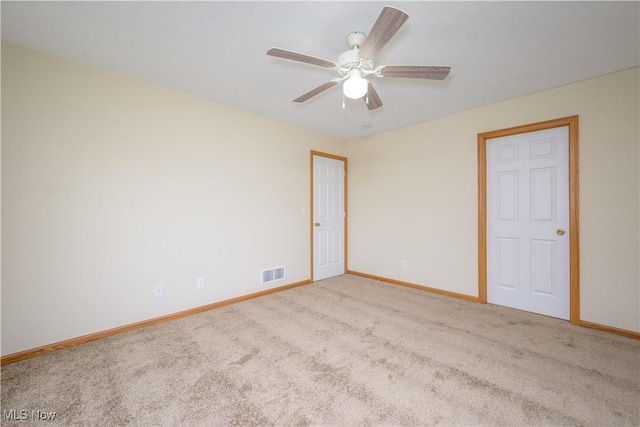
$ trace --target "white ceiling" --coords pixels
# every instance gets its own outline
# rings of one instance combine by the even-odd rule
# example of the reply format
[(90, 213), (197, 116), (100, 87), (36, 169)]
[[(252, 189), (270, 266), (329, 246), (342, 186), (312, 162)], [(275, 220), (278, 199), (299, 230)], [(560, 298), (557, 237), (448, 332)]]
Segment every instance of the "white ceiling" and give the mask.
[[(74, 61), (129, 76), (343, 139), (361, 137), (500, 101), (633, 67), (639, 65), (640, 39), (640, 2), (566, 2), (356, 1), (308, 1), (92, 2), (1, 2), (3, 40)], [(269, 48), (278, 47), (334, 61), (347, 48), (346, 35), (355, 30), (367, 33), (385, 4), (399, 7), (411, 16), (376, 59), (378, 65), (450, 65), (453, 71), (445, 81), (390, 78), (375, 80), (375, 87), (385, 106), (370, 112), (361, 100), (347, 100), (344, 110), (341, 88), (336, 86), (300, 105), (291, 100), (338, 75), (334, 70), (265, 55)], [(362, 129), (364, 121), (372, 123), (371, 129)]]

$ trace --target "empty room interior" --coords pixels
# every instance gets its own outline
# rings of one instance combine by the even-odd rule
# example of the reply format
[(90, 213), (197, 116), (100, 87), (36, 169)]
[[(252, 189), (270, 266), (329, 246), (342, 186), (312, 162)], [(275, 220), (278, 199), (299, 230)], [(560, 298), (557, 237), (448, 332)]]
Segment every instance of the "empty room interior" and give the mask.
[(274, 2), (7, 2), (1, 2), (1, 241), (2, 424), (119, 425), (639, 425), (640, 411), (640, 2), (591, 2)]

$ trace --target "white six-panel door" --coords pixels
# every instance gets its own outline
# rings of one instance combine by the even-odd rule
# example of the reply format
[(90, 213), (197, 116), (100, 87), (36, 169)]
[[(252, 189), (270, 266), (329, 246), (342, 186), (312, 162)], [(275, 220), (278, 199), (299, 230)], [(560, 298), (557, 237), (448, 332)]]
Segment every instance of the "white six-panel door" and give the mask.
[(345, 227), (344, 182), (345, 166), (344, 161), (323, 156), (313, 155), (313, 280), (315, 281), (338, 275), (345, 274), (345, 259), (344, 237)]
[(569, 320), (569, 208), (568, 149), (568, 126), (554, 128), (486, 140), (487, 182), (487, 302)]

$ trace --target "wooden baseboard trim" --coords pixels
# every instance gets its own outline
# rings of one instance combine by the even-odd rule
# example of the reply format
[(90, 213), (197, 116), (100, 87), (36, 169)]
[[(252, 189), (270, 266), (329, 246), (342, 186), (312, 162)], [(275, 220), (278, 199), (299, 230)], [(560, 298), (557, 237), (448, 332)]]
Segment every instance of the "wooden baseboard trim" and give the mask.
[(312, 283), (312, 279), (308, 279), (302, 281), (238, 297), (201, 306), (170, 314), (102, 331), (27, 350), (0, 357), (0, 365), (5, 365), (60, 350), (130, 331), (181, 318), (248, 300), (294, 288)]
[(640, 332), (633, 331), (609, 326), (591, 322), (581, 320), (579, 324), (582, 327), (598, 330), (627, 337), (633, 339), (640, 340)]
[(469, 295), (457, 293), (440, 289), (402, 281), (355, 271), (347, 270), (347, 274), (358, 276), (374, 280), (381, 281), (388, 283), (412, 288), (420, 290), (434, 293), (450, 297), (467, 300), (472, 302), (481, 303), (481, 300), (477, 297)]

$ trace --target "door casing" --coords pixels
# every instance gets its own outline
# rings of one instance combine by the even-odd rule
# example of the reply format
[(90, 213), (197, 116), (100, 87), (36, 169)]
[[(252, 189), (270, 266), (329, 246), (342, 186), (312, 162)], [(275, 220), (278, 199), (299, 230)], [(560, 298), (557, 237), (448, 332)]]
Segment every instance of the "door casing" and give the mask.
[(314, 181), (314, 156), (318, 156), (343, 161), (344, 165), (344, 175), (343, 179), (344, 193), (344, 201), (343, 201), (345, 216), (343, 233), (344, 261), (344, 272), (348, 271), (348, 213), (347, 196), (348, 192), (347, 179), (348, 172), (347, 171), (348, 161), (346, 157), (344, 157), (332, 154), (311, 150), (310, 153), (310, 201), (309, 218), (310, 240), (310, 278), (313, 282), (314, 274), (314, 258), (315, 252), (314, 229), (314, 198), (315, 194)]
[(569, 202), (569, 293), (570, 311), (569, 318), (570, 324), (580, 325), (580, 293), (579, 244), (578, 151), (578, 129), (579, 115), (487, 132), (478, 134), (477, 140), (478, 158), (478, 296), (481, 303), (487, 303), (487, 230), (486, 147), (486, 141), (493, 138), (501, 137), (559, 127), (567, 126), (569, 135)]

